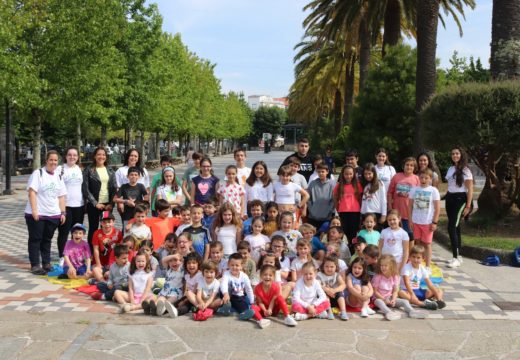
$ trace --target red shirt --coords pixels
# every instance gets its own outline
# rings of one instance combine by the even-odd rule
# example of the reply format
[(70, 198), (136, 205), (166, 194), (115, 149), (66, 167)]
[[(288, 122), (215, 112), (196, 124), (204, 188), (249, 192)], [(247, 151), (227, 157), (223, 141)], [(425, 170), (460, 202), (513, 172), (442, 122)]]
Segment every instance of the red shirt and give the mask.
[[(358, 188), (357, 197), (354, 186), (351, 184), (344, 184), (342, 197), (338, 201), (338, 205), (337, 212), (360, 212), (361, 208), (361, 204), (360, 201), (363, 190), (361, 185), (358, 181), (357, 186)], [(340, 185), (341, 184), (337, 183), (333, 191), (335, 197), (338, 194)]]
[[(110, 256), (113, 251), (113, 247), (117, 244), (121, 244), (122, 242), (123, 236), (122, 232), (114, 227), (109, 234), (105, 234), (102, 229), (96, 230), (93, 235), (92, 242), (93, 247), (99, 247), (99, 259), (102, 266), (108, 266), (110, 262), (109, 263)], [(106, 255), (105, 254), (105, 249), (107, 250)]]
[(264, 287), (262, 283), (260, 283), (256, 286), (254, 290), (254, 294), (264, 305), (267, 308), (274, 297), (278, 296), (281, 292), (280, 286), (277, 282), (272, 282), (269, 290), (267, 293), (264, 291)]

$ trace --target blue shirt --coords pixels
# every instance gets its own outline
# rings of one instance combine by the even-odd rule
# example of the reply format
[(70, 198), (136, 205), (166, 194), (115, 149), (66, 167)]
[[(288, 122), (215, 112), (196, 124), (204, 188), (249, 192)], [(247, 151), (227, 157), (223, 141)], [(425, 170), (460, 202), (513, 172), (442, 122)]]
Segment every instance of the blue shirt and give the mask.
[(325, 244), (321, 242), (319, 238), (317, 236), (313, 236), (311, 244), (312, 246), (312, 253), (313, 257), (319, 250), (327, 251), (326, 246)]

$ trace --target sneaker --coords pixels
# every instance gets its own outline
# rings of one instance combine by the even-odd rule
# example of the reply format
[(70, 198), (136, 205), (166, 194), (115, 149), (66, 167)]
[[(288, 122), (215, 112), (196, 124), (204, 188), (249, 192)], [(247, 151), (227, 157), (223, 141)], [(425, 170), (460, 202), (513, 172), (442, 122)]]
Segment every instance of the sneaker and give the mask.
[(104, 293), (103, 295), (101, 292), (94, 292), (91, 294), (91, 298), (94, 300), (98, 300), (97, 301), (104, 299), (103, 298)]
[(262, 319), (257, 322), (260, 328), (263, 329), (271, 325), (271, 321), (268, 319)]
[(340, 315), (340, 319), (344, 321), (348, 321), (349, 317), (347, 313), (345, 312), (341, 312)]
[(144, 311), (145, 316), (146, 315), (150, 315), (150, 302), (148, 300), (144, 300), (143, 302), (142, 300), (141, 306)]
[(401, 315), (398, 313), (393, 311), (389, 311), (389, 312), (385, 314), (385, 319), (389, 321), (392, 321), (401, 319)]
[(156, 314), (157, 316), (161, 316), (166, 312), (166, 308), (165, 301), (161, 300), (158, 300), (156, 304)]
[(437, 300), (436, 302), (438, 306), (438, 309), (442, 309), (446, 307), (446, 303), (442, 300)]
[(307, 320), (308, 319), (308, 315), (307, 314), (299, 313), (295, 313), (294, 318), (297, 321)]
[(95, 278), (91, 278), (89, 279), (88, 280), (88, 284), (91, 285), (95, 285), (97, 282)]
[[(68, 275), (66, 274), (59, 274), (57, 278), (61, 280), (65, 280), (69, 279)], [(44, 272), (46, 271), (42, 269), (43, 273), (42, 275), (43, 275), (47, 274)]]
[(150, 301), (150, 315), (154, 316), (157, 315), (157, 305), (154, 301)]
[(47, 273), (52, 271), (53, 270), (53, 266), (50, 264), (43, 264), (42, 269), (43, 267), (43, 270)]
[(320, 319), (328, 319), (329, 317), (329, 315), (327, 311), (324, 311), (322, 312), (315, 317), (318, 317)]
[(459, 255), (457, 258), (457, 259), (462, 266), (463, 263), (463, 257)]
[(120, 314), (124, 314), (125, 312), (125, 304), (120, 304), (119, 314), (120, 312)]
[(228, 303), (223, 305), (217, 310), (217, 314), (219, 314), (225, 316), (229, 316), (231, 312), (231, 305), (232, 304)]
[(30, 271), (31, 271), (32, 274), (37, 275), (46, 275), (46, 273), (45, 271), (42, 267), (38, 266), (33, 266)]
[(456, 268), (460, 267), (461, 263), (460, 262), (457, 258), (453, 258), (447, 266), (450, 268)]
[(335, 317), (333, 312), (331, 310), (328, 314), (327, 319), (330, 320), (335, 320)]
[(427, 298), (424, 302), (424, 306), (423, 307), (428, 310), (437, 310), (438, 308), (438, 306), (436, 302), (428, 299)]
[(125, 303), (123, 306), (124, 313), (125, 312), (130, 312), (134, 309), (132, 309), (132, 305), (128, 303)]
[(290, 327), (298, 326), (296, 321), (292, 316), (288, 315), (289, 316), (286, 316), (284, 320), (284, 324)]
[(248, 320), (252, 318), (253, 318), (254, 314), (255, 314), (253, 310), (252, 309), (248, 309), (243, 312), (238, 315), (240, 316), (238, 316), (240, 320)]
[(426, 312), (415, 310), (408, 312), (408, 316), (411, 318), (416, 319), (425, 319), (427, 316)]
[(368, 317), (369, 315), (367, 309), (367, 307), (363, 307), (360, 313), (360, 316), (364, 318)]
[(61, 257), (59, 260), (58, 264), (62, 269), (65, 263), (64, 257)]
[(369, 307), (365, 308), (367, 309), (367, 314), (370, 315), (375, 315), (376, 313), (376, 311), (375, 311)]
[[(172, 318), (176, 318), (178, 315), (178, 311), (176, 307), (171, 303), (169, 301), (165, 301), (167, 302), (164, 302), (164, 306), (166, 310), (166, 311), (170, 316)], [(159, 310), (159, 305), (157, 310), (158, 312)]]

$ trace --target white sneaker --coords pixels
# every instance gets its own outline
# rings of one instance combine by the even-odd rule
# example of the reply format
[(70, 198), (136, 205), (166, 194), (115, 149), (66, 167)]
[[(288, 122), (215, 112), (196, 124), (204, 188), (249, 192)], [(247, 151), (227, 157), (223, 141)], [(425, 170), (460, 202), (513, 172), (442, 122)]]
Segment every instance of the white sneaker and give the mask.
[(263, 329), (271, 325), (271, 321), (268, 319), (262, 319), (257, 322), (260, 328)]
[(363, 307), (360, 314), (361, 317), (365, 318), (369, 316), (367, 310), (367, 308), (365, 307)]
[(63, 268), (65, 262), (64, 257), (61, 257), (59, 260), (59, 266)]
[(308, 315), (306, 314), (299, 313), (295, 313), (294, 318), (297, 321), (307, 320), (308, 319)]
[(156, 304), (156, 315), (161, 316), (165, 313), (166, 310), (165, 305), (165, 301), (161, 300), (158, 300)]
[(132, 305), (128, 303), (125, 303), (122, 308), (122, 312), (125, 313), (125, 312), (127, 313), (132, 311)]
[(365, 308), (367, 309), (367, 314), (370, 315), (375, 315), (376, 313), (376, 311), (375, 311), (369, 307)]
[(286, 316), (284, 320), (284, 324), (290, 327), (298, 326), (296, 321), (292, 316), (288, 315), (289, 316)]
[(462, 266), (463, 262), (463, 257), (459, 255), (457, 258), (457, 259), (460, 263)]
[(327, 311), (324, 311), (320, 313), (320, 315), (319, 313), (317, 317), (320, 319), (328, 319), (328, 315)]
[[(178, 311), (174, 305), (168, 301), (167, 301), (163, 303), (166, 311), (167, 311), (171, 318), (176, 318), (178, 315)], [(158, 309), (159, 311), (159, 306)]]
[(450, 268), (456, 268), (460, 267), (461, 263), (460, 262), (457, 258), (453, 258), (447, 266)]
[(401, 319), (401, 317), (400, 313), (394, 312), (395, 311), (391, 311), (385, 314), (385, 316), (386, 320), (391, 321), (397, 320)]

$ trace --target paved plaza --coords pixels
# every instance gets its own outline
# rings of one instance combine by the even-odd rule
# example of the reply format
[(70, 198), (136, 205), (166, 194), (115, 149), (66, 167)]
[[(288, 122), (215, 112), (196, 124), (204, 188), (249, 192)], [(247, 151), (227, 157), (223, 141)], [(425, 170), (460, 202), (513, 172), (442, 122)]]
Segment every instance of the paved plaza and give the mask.
[[(118, 315), (116, 306), (106, 302), (96, 302), (84, 295), (29, 274), (27, 260), (27, 231), (23, 214), (26, 199), (25, 186), (28, 176), (21, 176), (12, 179), (16, 195), (0, 197), (0, 231), (3, 236), (0, 244), (0, 359), (56, 359), (182, 358), (197, 359), (316, 359), (334, 355), (351, 359), (456, 359), (460, 358), (483, 359), (520, 359), (520, 311), (504, 310), (497, 305), (504, 301), (518, 301), (520, 297), (518, 286), (518, 269), (506, 267), (487, 268), (468, 258), (460, 269), (448, 269), (446, 266), (451, 254), (440, 246), (434, 245), (434, 260), (444, 274), (446, 309), (429, 313), (427, 320), (405, 319), (393, 322), (384, 321), (380, 314), (365, 320), (354, 314), (349, 322), (321, 320), (313, 320), (300, 323), (297, 328), (292, 329), (275, 320), (270, 328), (261, 331), (253, 322), (240, 322), (233, 318), (215, 318), (203, 323), (196, 323), (186, 316), (173, 320), (134, 314)], [(276, 172), (278, 166), (289, 153), (273, 152), (268, 155), (258, 152), (249, 152), (247, 164), (251, 166), (255, 160), (265, 160), (272, 174)], [(221, 178), (226, 164), (233, 163), (231, 154), (214, 159), (215, 174)], [(177, 166), (177, 173), (182, 174), (186, 166)]]

